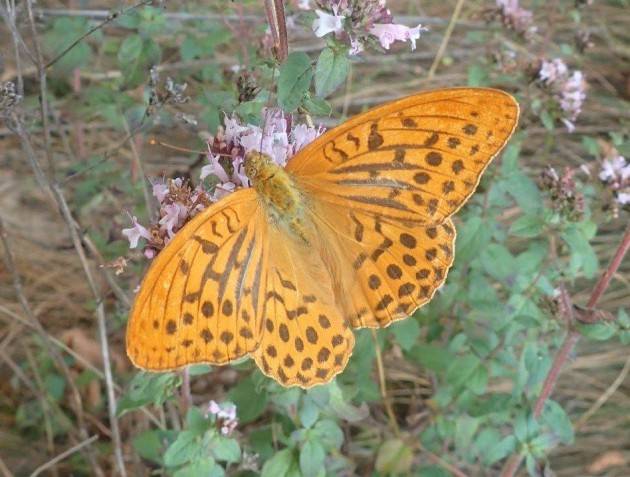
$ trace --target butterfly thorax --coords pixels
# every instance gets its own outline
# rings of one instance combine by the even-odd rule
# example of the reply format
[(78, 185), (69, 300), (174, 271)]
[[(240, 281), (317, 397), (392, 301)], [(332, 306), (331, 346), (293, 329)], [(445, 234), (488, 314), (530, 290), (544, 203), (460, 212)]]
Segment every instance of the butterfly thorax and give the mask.
[(252, 151), (246, 154), (244, 165), (245, 173), (262, 200), (271, 216), (276, 222), (280, 222), (304, 241), (308, 242), (306, 235), (304, 220), (304, 199), (290, 174), (277, 164), (267, 154)]

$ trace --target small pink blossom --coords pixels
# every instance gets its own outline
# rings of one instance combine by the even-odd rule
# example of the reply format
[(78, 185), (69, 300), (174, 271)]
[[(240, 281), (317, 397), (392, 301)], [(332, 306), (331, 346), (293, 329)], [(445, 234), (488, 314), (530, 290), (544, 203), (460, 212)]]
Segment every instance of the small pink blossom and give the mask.
[(140, 238), (143, 238), (147, 240), (151, 240), (151, 236), (148, 230), (138, 222), (136, 217), (134, 215), (132, 218), (133, 226), (122, 230), (122, 234), (128, 239), (130, 244), (130, 248), (133, 249), (137, 247)]
[(217, 424), (222, 434), (227, 436), (234, 431), (238, 424), (238, 420), (236, 414), (236, 406), (231, 403), (224, 403), (220, 405), (213, 400), (211, 400), (206, 411), (206, 416), (215, 416)]
[(581, 71), (577, 70), (570, 72), (567, 66), (562, 59), (557, 58), (550, 61), (545, 60), (543, 61), (538, 74), (538, 79), (549, 91), (553, 99), (557, 104), (563, 115), (560, 119), (570, 133), (576, 129), (574, 123), (581, 112), (582, 106), (586, 98), (586, 88), (587, 84)]
[(550, 61), (543, 61), (538, 74), (540, 81), (549, 84), (553, 83), (560, 80), (564, 79), (568, 73), (568, 68), (562, 59), (557, 58)]
[(321, 10), (315, 10), (318, 18), (314, 20), (312, 27), (317, 37), (320, 38), (330, 33), (339, 33), (343, 31), (343, 23), (345, 19), (345, 16), (341, 15), (327, 13)]
[(630, 204), (630, 162), (624, 157), (617, 153), (616, 149), (610, 148), (605, 158), (602, 162), (600, 171), (598, 175), (599, 179), (613, 192), (616, 202), (621, 205), (625, 205)]
[(602, 161), (602, 167), (598, 177), (605, 182), (617, 181), (621, 180), (622, 181), (630, 179), (630, 165), (623, 156), (617, 154)]
[(313, 24), (313, 29), (317, 37), (322, 37), (332, 32), (337, 41), (345, 43), (349, 46), (349, 55), (356, 55), (364, 51), (366, 46), (372, 46), (375, 38), (384, 49), (388, 49), (396, 41), (409, 41), (413, 51), (416, 47), (416, 42), (424, 28), (419, 25), (413, 28), (393, 23), (393, 17), (384, 0), (366, 0), (362, 1), (338, 0), (320, 0), (316, 3), (321, 8), (315, 11), (318, 17)]
[(533, 26), (533, 16), (532, 12), (521, 7), (518, 0), (495, 0), (505, 25), (518, 33), (528, 36), (536, 32), (537, 27)]
[(161, 225), (161, 229), (165, 231), (168, 235), (169, 239), (173, 237), (175, 233), (183, 224), (184, 220), (188, 214), (188, 208), (180, 203), (176, 202), (174, 203), (168, 204), (162, 207), (162, 216), (158, 223)]
[(161, 181), (157, 181), (152, 184), (152, 192), (160, 204), (163, 202), (167, 194), (168, 194), (169, 188), (167, 184)]
[(372, 34), (377, 37), (382, 47), (387, 50), (396, 41), (410, 41), (412, 52), (416, 47), (416, 40), (419, 38), (422, 31), (426, 31), (427, 30), (420, 25), (414, 28), (412, 28), (398, 24), (374, 24), (369, 31)]

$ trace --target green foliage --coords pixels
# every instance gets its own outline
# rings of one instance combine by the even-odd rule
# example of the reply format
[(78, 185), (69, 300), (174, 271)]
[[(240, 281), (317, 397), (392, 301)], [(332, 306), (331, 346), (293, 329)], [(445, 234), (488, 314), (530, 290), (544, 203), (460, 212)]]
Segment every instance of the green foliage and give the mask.
[(286, 60), (280, 67), (279, 75), (277, 85), (279, 106), (284, 110), (290, 112), (295, 111), (302, 102), (310, 86), (313, 75), (310, 58), (304, 53), (296, 52), (290, 54)]
[[(558, 310), (557, 288), (584, 290), (601, 272), (597, 249), (593, 245), (604, 220), (594, 203), (598, 193), (578, 181), (575, 190), (585, 195), (583, 214), (568, 219), (554, 205), (554, 197), (536, 178), (538, 164), (554, 163), (561, 123), (558, 107), (536, 94), (529, 74), (499, 68), (501, 49), (471, 59), (449, 51), (439, 69), (457, 64), (469, 86), (501, 85), (518, 95), (522, 110), (521, 129), (490, 167), (471, 201), (457, 216), (456, 264), (431, 303), (373, 337), (370, 330), (357, 330), (353, 355), (346, 370), (330, 384), (307, 390), (282, 388), (246, 364), (235, 366), (239, 379), (216, 386), (214, 370), (205, 364), (189, 369), (192, 382), (212, 382), (211, 391), (237, 405), (238, 431), (223, 433), (219, 417), (204, 413), (205, 405), (183, 406), (179, 373), (136, 373), (118, 400), (117, 415), (143, 411), (159, 417), (131, 438), (133, 451), (158, 473), (176, 477), (203, 476), (321, 477), (372, 473), (377, 476), (411, 475), (437, 477), (452, 475), (442, 466), (426, 464), (424, 448), (451, 464), (495, 475), (510, 455), (522, 454), (530, 475), (540, 475), (540, 468), (556, 445), (571, 445), (575, 438), (570, 416), (558, 401), (548, 400), (538, 420), (531, 413), (566, 329), (565, 319)], [(73, 115), (114, 132), (121, 139), (106, 154), (94, 152), (65, 164), (58, 174), (68, 177), (71, 206), (87, 218), (98, 205), (110, 205), (107, 226), (89, 227), (89, 236), (107, 262), (128, 254), (127, 246), (112, 232), (111, 217), (124, 209), (144, 211), (143, 178), (129, 166), (128, 137), (162, 135), (173, 129), (190, 132), (188, 148), (203, 150), (207, 133), (216, 135), (226, 115), (235, 115), (245, 122), (259, 124), (263, 107), (278, 105), (300, 122), (306, 112), (316, 121), (330, 115), (338, 119), (340, 99), (351, 67), (366, 71), (363, 56), (351, 61), (347, 45), (332, 37), (320, 51), (295, 49), (282, 64), (264, 54), (257, 40), (246, 44), (229, 22), (204, 20), (181, 23), (169, 20), (163, 8), (144, 6), (114, 19), (115, 30), (104, 29), (82, 41), (55, 64), (52, 71), (58, 95), (49, 102), (71, 101)], [(29, 435), (44, 436), (43, 422), (50, 423), (53, 437), (67, 433), (74, 421), (63, 401), (70, 393), (66, 378), (49, 362), (38, 360), (41, 398), (21, 401), (14, 415), (17, 426)], [(150, 70), (164, 59), (187, 67), (165, 68), (174, 81), (190, 83), (191, 106), (171, 108), (153, 103), (159, 95), (149, 87)], [(87, 19), (61, 17), (48, 22), (42, 44), (46, 55), (53, 58), (95, 24)], [(630, 345), (630, 317), (620, 308), (613, 320), (574, 325), (585, 339)], [(353, 75), (352, 94), (392, 72), (412, 81), (423, 68), (399, 58), (390, 59), (364, 77)], [(600, 143), (605, 135), (621, 154), (630, 155), (630, 142), (624, 133), (580, 135), (570, 154), (601, 158)], [(377, 347), (385, 359), (386, 382), (402, 434), (391, 433), (375, 367)], [(83, 80), (81, 91), (73, 91), (70, 80), (75, 69), (87, 72), (93, 68), (102, 71), (119, 70), (119, 74)], [(489, 26), (475, 32), (472, 26), (465, 36), (468, 44), (485, 48), (498, 38)], [(123, 328), (127, 305), (113, 304), (107, 295), (113, 323), (109, 331)], [(187, 131), (177, 120), (177, 112), (193, 112), (200, 125)], [(99, 377), (85, 370), (75, 382), (83, 390)], [(184, 155), (177, 164), (193, 176), (194, 154)], [(574, 46), (558, 42), (558, 55), (577, 56)], [(317, 14), (310, 12), (297, 15), (297, 22), (310, 27)], [(121, 278), (129, 281), (129, 290), (136, 286), (133, 269)], [(240, 11), (228, 1), (222, 14)], [(264, 30), (252, 27), (249, 38), (258, 37)], [(163, 420), (162, 406), (169, 406), (168, 419)]]
[(151, 67), (159, 63), (161, 56), (161, 50), (157, 43), (150, 37), (144, 37), (139, 34), (135, 34), (127, 37), (121, 44), (118, 54), (118, 60), (123, 76), (123, 89), (130, 89), (146, 82)]
[(315, 89), (318, 96), (325, 97), (335, 91), (346, 79), (350, 67), (350, 63), (348, 57), (348, 51), (342, 48), (336, 49), (327, 46), (320, 54), (317, 61), (314, 75), (315, 79)]

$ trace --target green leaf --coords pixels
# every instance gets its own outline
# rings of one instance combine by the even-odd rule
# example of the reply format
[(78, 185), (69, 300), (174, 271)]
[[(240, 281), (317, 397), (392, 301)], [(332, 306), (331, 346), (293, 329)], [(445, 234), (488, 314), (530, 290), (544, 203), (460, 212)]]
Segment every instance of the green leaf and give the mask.
[(303, 103), (304, 108), (312, 115), (323, 116), (327, 116), (331, 114), (332, 108), (329, 102), (322, 98), (316, 97), (312, 97), (308, 94)]
[[(201, 476), (206, 477), (219, 477), (225, 474), (223, 471), (215, 462), (211, 457), (206, 457), (180, 469), (173, 474), (173, 477), (197, 477)], [(221, 471), (216, 471), (218, 467)]]
[(540, 235), (544, 228), (544, 221), (538, 215), (529, 215), (525, 214), (520, 217), (511, 225), (509, 233), (512, 235), (519, 237), (531, 238)]
[(329, 405), (338, 418), (342, 419), (349, 422), (359, 422), (369, 416), (369, 410), (366, 403), (362, 403), (360, 407), (357, 407), (352, 405), (344, 399), (343, 394), (341, 390), (334, 380), (330, 386), (329, 384), (330, 392), (330, 398)]
[(515, 274), (517, 270), (514, 265), (514, 258), (507, 248), (500, 244), (492, 243), (487, 246), (481, 255), (481, 260), (485, 270), (491, 276), (497, 280), (504, 281), (509, 277)]
[(605, 341), (613, 337), (618, 330), (617, 325), (613, 322), (602, 321), (592, 324), (578, 323), (576, 326), (577, 330), (584, 336), (595, 341)]
[(210, 420), (205, 418), (203, 414), (199, 408), (195, 407), (191, 407), (188, 411), (186, 417), (186, 430), (198, 436), (203, 435), (210, 426)]
[(424, 466), (419, 469), (418, 477), (452, 477), (452, 474), (437, 465), (431, 465), (429, 466)]
[(375, 467), (380, 473), (397, 475), (398, 474), (408, 475), (413, 459), (413, 454), (411, 449), (406, 445), (402, 439), (393, 438), (386, 441), (380, 447), (376, 458)]
[(195, 433), (188, 431), (182, 431), (177, 437), (175, 441), (169, 446), (164, 455), (164, 464), (168, 467), (176, 467), (191, 461), (196, 454), (198, 454), (200, 442)]
[(210, 365), (204, 364), (196, 364), (188, 367), (188, 371), (190, 376), (196, 376), (203, 375), (209, 373), (212, 369)]
[(300, 468), (304, 477), (317, 477), (323, 468), (326, 455), (324, 448), (318, 440), (307, 440), (301, 449), (299, 459)]
[(453, 363), (454, 355), (444, 347), (430, 344), (416, 344), (408, 353), (410, 358), (431, 370), (438, 372), (443, 372)]
[(516, 438), (513, 436), (507, 436), (494, 446), (486, 453), (484, 455), (483, 460), (487, 465), (491, 465), (506, 457), (514, 452), (516, 448), (517, 442)]
[(246, 379), (242, 380), (233, 388), (229, 391), (229, 399), (234, 402), (237, 408), (238, 418), (243, 425), (251, 422), (258, 418), (263, 413), (266, 408), (268, 400), (267, 390), (264, 388), (258, 389), (250, 376)]
[(293, 453), (291, 449), (283, 449), (275, 454), (274, 456), (265, 463), (262, 469), (261, 477), (286, 477), (295, 461)]
[(65, 391), (66, 380), (60, 375), (54, 373), (50, 373), (45, 376), (44, 380), (44, 384), (47, 391), (51, 398), (58, 402), (63, 396)]
[(457, 388), (463, 386), (478, 394), (484, 391), (487, 380), (487, 372), (483, 367), (483, 363), (474, 355), (469, 353), (465, 355), (457, 357), (450, 365), (446, 373), (446, 380), (453, 386)]
[(456, 260), (460, 263), (466, 263), (478, 256), (481, 251), (487, 246), (492, 236), (492, 229), (480, 216), (473, 216), (464, 223), (462, 227), (458, 227), (456, 242)]
[(308, 429), (316, 422), (319, 416), (319, 408), (315, 402), (307, 396), (303, 400), (302, 405), (299, 410), (298, 414), (303, 427)]
[(310, 60), (307, 54), (302, 52), (294, 52), (289, 55), (286, 61), (282, 64), (280, 68), (277, 87), (278, 95), (278, 101), (281, 108), (287, 112), (295, 111), (302, 101), (309, 88), (313, 74)]
[(157, 43), (149, 37), (144, 38), (137, 34), (135, 34), (126, 38), (123, 42), (118, 53), (118, 60), (123, 76), (122, 90), (136, 87), (142, 84), (148, 79), (150, 68), (159, 63), (161, 56), (161, 50)]
[(420, 326), (417, 320), (412, 317), (407, 318), (407, 319), (397, 322), (390, 327), (390, 330), (395, 337), (397, 342), (404, 351), (408, 351), (412, 348), (420, 334)]
[(322, 50), (317, 61), (315, 71), (315, 89), (318, 96), (325, 97), (332, 93), (335, 89), (344, 82), (348, 74), (350, 63), (348, 57), (347, 50), (342, 48), (334, 49), (327, 47)]
[(463, 454), (465, 449), (469, 447), (473, 443), (473, 439), (481, 420), (464, 415), (457, 418), (455, 422), (455, 444), (459, 453)]
[(522, 210), (527, 213), (536, 215), (543, 205), (541, 193), (536, 184), (531, 178), (519, 171), (519, 172), (511, 174), (505, 181), (506, 192), (511, 195)]
[(488, 73), (486, 69), (482, 65), (478, 64), (472, 64), (468, 69), (468, 86), (482, 86), (487, 84), (488, 78)]
[[(71, 18), (63, 17), (54, 20), (52, 29), (46, 32), (42, 44), (44, 51), (53, 58), (60, 54), (78, 38), (85, 34), (89, 29), (90, 26), (85, 18)], [(54, 64), (54, 72), (60, 75), (70, 75), (74, 69), (88, 65), (92, 56), (92, 48), (88, 42), (88, 39), (84, 39), (69, 50)], [(98, 34), (93, 34), (91, 39), (98, 38)]]
[(234, 439), (218, 435), (210, 441), (210, 449), (216, 460), (232, 463), (240, 462), (241, 457), (241, 450), (238, 442)]
[(592, 278), (598, 270), (598, 258), (589, 242), (589, 238), (587, 232), (590, 236), (591, 231), (576, 225), (571, 225), (565, 229), (561, 236), (570, 249), (570, 262), (569, 267), (572, 274), (575, 275), (581, 268), (586, 278)]
[(165, 436), (164, 431), (152, 430), (145, 431), (135, 436), (132, 440), (132, 444), (134, 449), (142, 458), (161, 464), (162, 462), (163, 446), (164, 448), (163, 440)]
[(547, 130), (552, 131), (555, 129), (555, 123), (554, 119), (551, 115), (547, 110), (542, 110), (539, 115), (542, 123), (543, 123), (543, 125)]
[(569, 445), (573, 443), (574, 439), (574, 432), (570, 418), (562, 407), (556, 402), (552, 400), (547, 400), (542, 413), (542, 421), (549, 426), (551, 432), (563, 443)]
[(119, 416), (130, 410), (138, 408), (150, 403), (160, 405), (164, 403), (173, 393), (180, 380), (178, 376), (173, 373), (162, 373), (158, 374), (152, 373), (141, 372), (136, 374), (130, 383), (129, 388), (127, 392), (118, 403), (117, 413)]
[(313, 429), (313, 434), (318, 437), (323, 446), (327, 449), (331, 450), (340, 448), (344, 439), (343, 431), (335, 421), (329, 419), (325, 419), (316, 423)]

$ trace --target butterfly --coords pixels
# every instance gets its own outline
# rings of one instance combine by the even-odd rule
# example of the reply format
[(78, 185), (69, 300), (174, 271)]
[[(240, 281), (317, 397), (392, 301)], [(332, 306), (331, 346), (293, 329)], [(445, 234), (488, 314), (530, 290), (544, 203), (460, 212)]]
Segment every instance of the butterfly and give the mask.
[(201, 212), (183, 227), (152, 263), (137, 294), (128, 323), (126, 345), (129, 357), (137, 367), (152, 371), (174, 370), (196, 362), (222, 365), (250, 355), (264, 374), (285, 386), (309, 387), (328, 382), (346, 367), (354, 346), (353, 328), (380, 328), (407, 317), (430, 300), (442, 285), (454, 260), (455, 227), (451, 218), (473, 194), (485, 169), (511, 137), (518, 121), (519, 105), (512, 96), (499, 90), (480, 88), (451, 88), (420, 93), (368, 110), (322, 135), (293, 156), (283, 170), (262, 153), (248, 153), (244, 169), (253, 187), (239, 189)]

